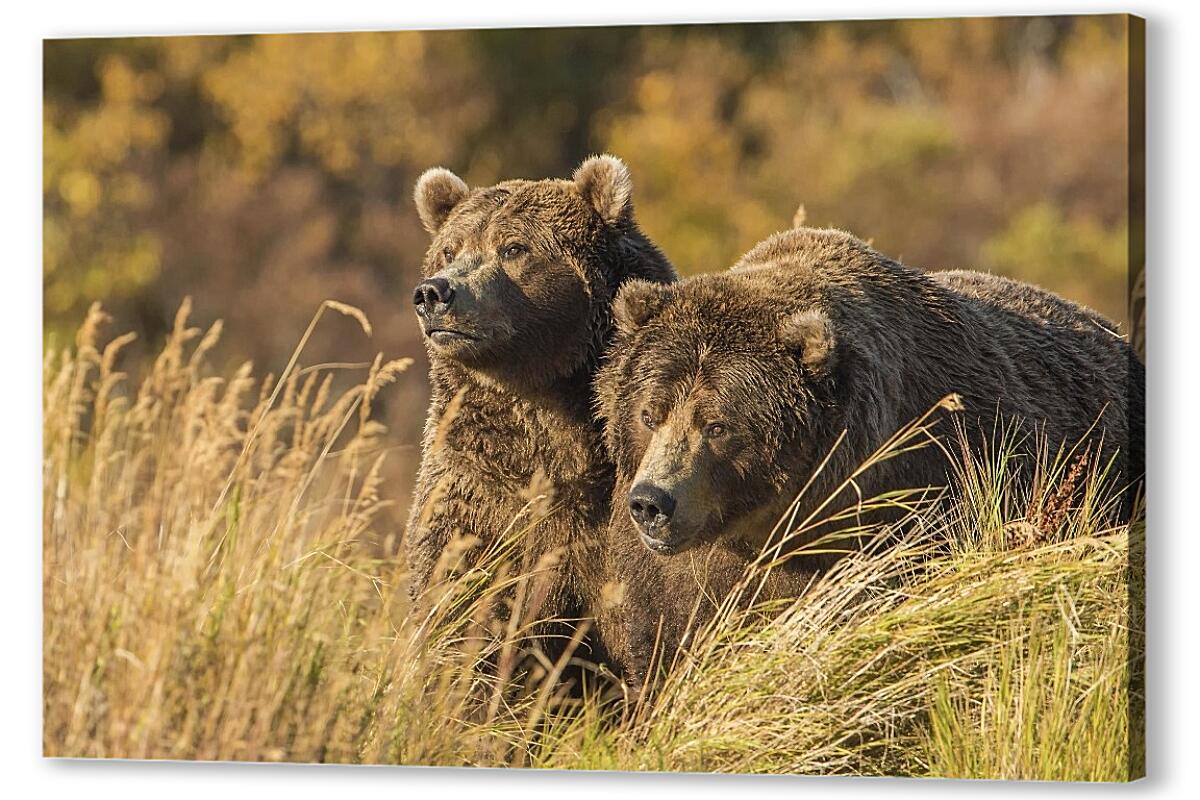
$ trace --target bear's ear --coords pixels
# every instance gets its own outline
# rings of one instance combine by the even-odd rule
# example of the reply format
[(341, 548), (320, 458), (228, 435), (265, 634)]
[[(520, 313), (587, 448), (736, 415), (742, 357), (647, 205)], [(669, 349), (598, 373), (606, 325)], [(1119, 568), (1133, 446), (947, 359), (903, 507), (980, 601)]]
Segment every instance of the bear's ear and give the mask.
[(440, 167), (434, 167), (425, 171), (416, 182), (414, 196), (419, 216), (425, 229), (431, 234), (436, 234), (450, 213), (469, 193), (469, 188), (463, 180), (447, 169)]
[(613, 315), (619, 331), (629, 334), (642, 326), (661, 311), (670, 299), (673, 289), (672, 285), (656, 283), (640, 279), (633, 279), (626, 282), (619, 291), (613, 303)]
[(631, 204), (632, 190), (632, 183), (627, 166), (618, 157), (605, 154), (592, 157), (583, 162), (574, 172), (573, 179), (584, 200), (593, 207), (606, 223), (613, 224), (624, 214)]
[(785, 317), (780, 324), (779, 335), (784, 345), (794, 351), (798, 351), (802, 363), (815, 374), (825, 374), (832, 365), (835, 345), (835, 339), (832, 327), (828, 318), (822, 311), (815, 309), (807, 309)]

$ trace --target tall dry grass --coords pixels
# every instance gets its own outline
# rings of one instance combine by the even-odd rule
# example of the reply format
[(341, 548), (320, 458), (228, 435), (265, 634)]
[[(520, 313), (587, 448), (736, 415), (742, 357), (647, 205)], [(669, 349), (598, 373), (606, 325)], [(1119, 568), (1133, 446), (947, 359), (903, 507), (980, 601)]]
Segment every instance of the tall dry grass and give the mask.
[[(472, 764), (506, 740), (521, 741), (517, 707), (479, 714), (479, 704), (497, 696), (479, 665), (493, 655), (495, 642), (461, 647), (462, 624), (487, 604), (488, 589), (467, 591), (481, 582), (476, 572), (460, 579), (457, 605), (449, 594), (437, 620), (413, 618), (399, 560), (394, 558), (397, 532), (373, 527), (386, 502), (380, 480), (383, 428), (370, 417), (370, 402), (409, 362), (374, 360), (362, 383), (334, 396), (331, 370), (299, 366), (298, 355), (320, 316), (320, 311), (281, 377), (256, 380), (247, 363), (227, 378), (209, 374), (205, 359), (220, 337), (220, 323), (203, 333), (189, 326), (185, 304), (160, 355), (136, 384), (114, 367), (128, 336), (97, 344), (104, 315), (94, 307), (72, 350), (47, 354), (44, 393), (44, 752), (69, 756)], [(332, 309), (366, 319), (348, 306), (325, 304)]]
[[(842, 560), (797, 601), (772, 604), (753, 600), (777, 553), (765, 553), (712, 623), (701, 627), (671, 670), (637, 700), (616, 704), (595, 693), (573, 694), (558, 680), (566, 663), (540, 663), (525, 650), (539, 588), (553, 564), (519, 575), (508, 566), (513, 545), (548, 511), (533, 492), (527, 509), (489, 551), (457, 564), (469, 541), (447, 555), (450, 579), (416, 611), (408, 601), (396, 531), (381, 528), (378, 511), (404, 488), (381, 485), (385, 432), (370, 416), (371, 401), (408, 363), (376, 358), (358, 385), (335, 393), (332, 367), (301, 366), (302, 349), (327, 309), (362, 318), (354, 309), (329, 302), (321, 308), (280, 378), (255, 379), (248, 364), (226, 377), (214, 374), (206, 361), (221, 331), (189, 328), (185, 305), (161, 354), (135, 379), (116, 370), (125, 336), (100, 344), (101, 311), (93, 309), (72, 348), (47, 354), (44, 396), (44, 752), (57, 756), (216, 759), (1121, 780), (1141, 774), (1139, 561), (1142, 525), (1115, 524), (1101, 467), (1076, 468), (1079, 459), (1050, 459), (1031, 487), (1006, 481), (1006, 457), (963, 460), (962, 497), (949, 511), (897, 494), (871, 501), (905, 506), (913, 522), (903, 540), (883, 546), (885, 532), (866, 526), (854, 531), (868, 546)], [(790, 519), (791, 528), (820, 521)], [(912, 445), (901, 435), (891, 450)]]

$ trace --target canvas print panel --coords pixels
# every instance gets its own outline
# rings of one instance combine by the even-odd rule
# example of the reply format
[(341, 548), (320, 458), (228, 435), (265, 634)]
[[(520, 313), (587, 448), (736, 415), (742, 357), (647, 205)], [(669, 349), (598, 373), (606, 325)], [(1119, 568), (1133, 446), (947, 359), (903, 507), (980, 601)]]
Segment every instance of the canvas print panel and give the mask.
[(43, 750), (46, 756), (1121, 781), (1143, 774), (1144, 325), (1143, 22), (1133, 16), (1090, 16), (51, 40), (45, 43), (44, 164)]

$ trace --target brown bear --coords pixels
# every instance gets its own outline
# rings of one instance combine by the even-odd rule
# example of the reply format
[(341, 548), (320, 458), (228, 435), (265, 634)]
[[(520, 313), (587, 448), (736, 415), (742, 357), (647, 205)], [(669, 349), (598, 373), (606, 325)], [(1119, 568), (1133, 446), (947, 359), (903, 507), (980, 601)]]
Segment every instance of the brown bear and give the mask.
[(611, 303), (618, 289), (631, 278), (651, 283), (675, 280), (674, 268), (634, 221), (630, 172), (618, 158), (604, 154), (586, 160), (569, 180), (512, 180), (473, 190), (450, 171), (436, 167), (422, 174), (415, 187), (416, 207), (431, 239), (413, 299), (430, 358), (432, 396), (423, 439), (423, 454), (405, 538), (412, 594), (419, 598), (430, 584), (442, 553), (456, 536), (472, 538), (486, 547), (511, 528), (529, 502), (531, 491), (548, 485), (553, 505), (523, 540), (515, 567), (528, 570), (550, 553), (560, 560), (540, 612), (543, 618), (578, 618), (583, 612), (584, 586), (590, 576), (600, 577), (599, 560), (590, 555), (608, 520), (614, 474), (592, 409), (593, 381), (599, 359), (612, 334)]
[[(1125, 482), (1140, 478), (1144, 405), (1144, 370), (1128, 345), (1101, 316), (1029, 285), (973, 272), (924, 273), (899, 264), (844, 232), (800, 228), (775, 235), (753, 248), (729, 272), (705, 275), (669, 287), (631, 281), (613, 304), (619, 333), (598, 379), (598, 405), (618, 474), (608, 544), (610, 568), (626, 589), (621, 615), (626, 626), (619, 657), (636, 682), (644, 672), (656, 638), (667, 661), (685, 632), (688, 615), (703, 594), (719, 599), (759, 551), (782, 514), (827, 456), (828, 460), (803, 495), (797, 518), (803, 519), (897, 430), (926, 413), (953, 392), (963, 400), (956, 422), (980, 448), (1007, 422), (1042, 436), (1053, 447), (1091, 437)], [(868, 470), (832, 509), (893, 490), (948, 486), (950, 462), (942, 448), (928, 446), (886, 461)], [(834, 556), (798, 559), (773, 574), (774, 594), (798, 593)], [(647, 563), (646, 548), (660, 557)]]

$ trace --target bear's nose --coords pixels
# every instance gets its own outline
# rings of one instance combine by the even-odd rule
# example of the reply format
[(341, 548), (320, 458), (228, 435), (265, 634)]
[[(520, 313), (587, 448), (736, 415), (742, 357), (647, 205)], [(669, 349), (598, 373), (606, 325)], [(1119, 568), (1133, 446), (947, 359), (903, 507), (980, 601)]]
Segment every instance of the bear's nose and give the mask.
[(420, 283), (414, 291), (413, 300), (418, 314), (427, 314), (434, 310), (438, 304), (449, 306), (454, 297), (454, 290), (447, 279), (435, 276)]
[(630, 513), (634, 521), (644, 530), (663, 525), (669, 521), (676, 507), (676, 501), (671, 495), (658, 486), (643, 482), (635, 486), (630, 493), (629, 500)]

